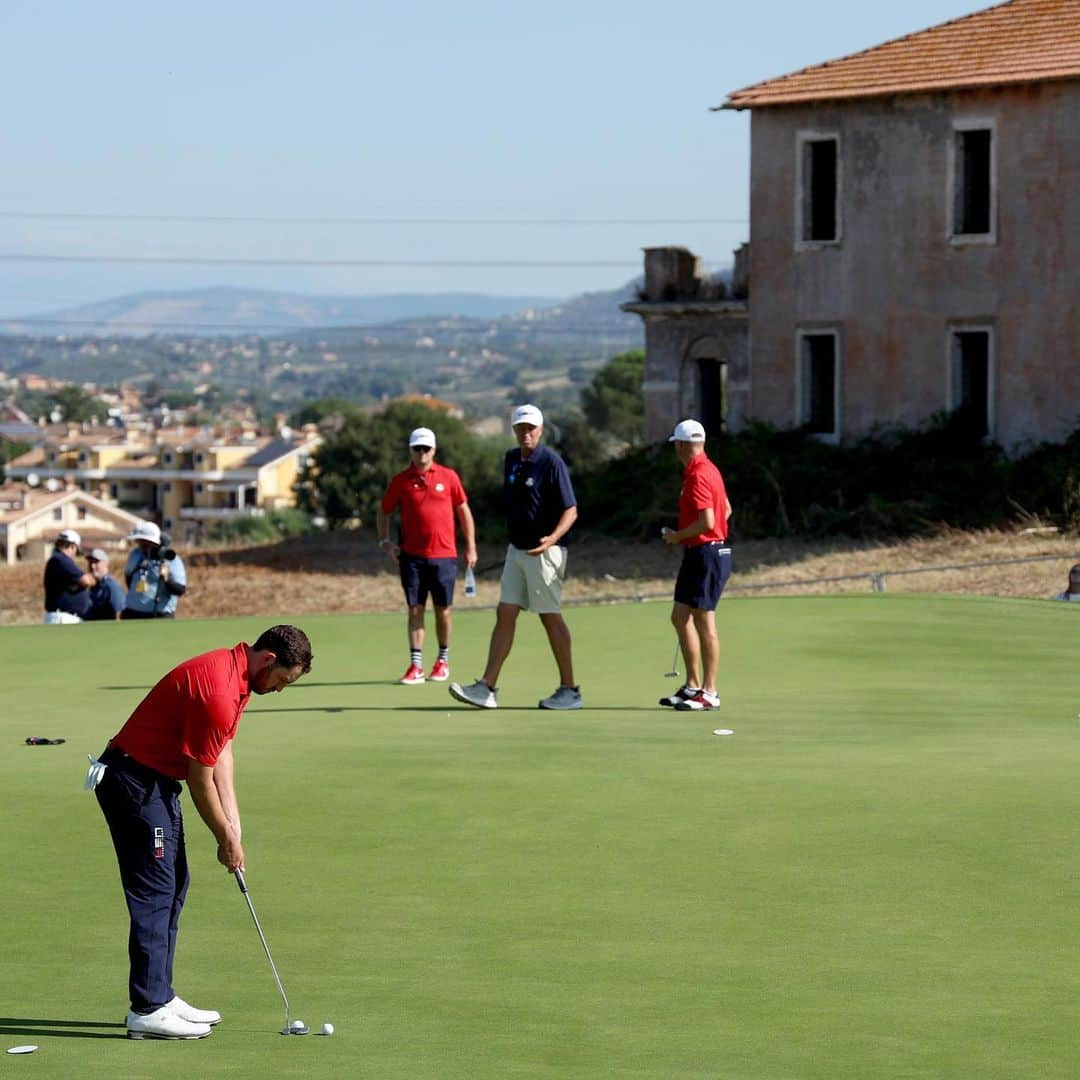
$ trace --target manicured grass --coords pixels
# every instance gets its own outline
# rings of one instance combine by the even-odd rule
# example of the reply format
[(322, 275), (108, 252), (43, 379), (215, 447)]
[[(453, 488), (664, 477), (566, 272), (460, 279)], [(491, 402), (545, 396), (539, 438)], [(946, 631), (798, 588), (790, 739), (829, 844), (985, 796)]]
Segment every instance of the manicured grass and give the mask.
[[(1077, 890), (1078, 750), (1077, 611), (1047, 602), (890, 596), (723, 601), (723, 712), (704, 716), (657, 709), (674, 645), (665, 604), (569, 610), (586, 711), (558, 715), (534, 709), (556, 680), (537, 621), (524, 618), (494, 713), (460, 708), (440, 685), (393, 686), (405, 663), (403, 616), (301, 618), (317, 652), (313, 674), (281, 695), (252, 700), (235, 746), (250, 890), (297, 1017), (338, 1027), (333, 1038), (282, 1038), (282, 1004), (242, 897), (214, 860), (214, 843), (185, 797), (194, 880), (181, 931), (176, 986), (191, 1002), (221, 1009), (226, 1020), (210, 1039), (191, 1044), (130, 1043), (117, 1025), (126, 1010), (126, 918), (111, 848), (94, 798), (80, 790), (87, 752), (99, 750), (151, 683), (177, 660), (257, 634), (266, 619), (3, 629), (0, 794), (4, 910), (0, 1012), (0, 1045), (40, 1044), (32, 1058), (4, 1058), (28, 1076), (432, 1078), (625, 1078), (1050, 1080), (1078, 1075), (1079, 909)], [(462, 611), (457, 617), (454, 676), (468, 682), (481, 670), (492, 615)], [(23, 747), (26, 735), (66, 736), (62, 747)]]

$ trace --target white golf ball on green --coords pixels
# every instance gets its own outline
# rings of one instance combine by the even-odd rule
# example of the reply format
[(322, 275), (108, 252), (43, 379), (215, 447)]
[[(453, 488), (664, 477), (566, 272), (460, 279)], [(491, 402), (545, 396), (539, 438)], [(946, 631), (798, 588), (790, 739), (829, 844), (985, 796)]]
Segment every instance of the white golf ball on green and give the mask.
[(334, 1034), (334, 1027), (332, 1023), (327, 1022), (322, 1025), (321, 1034), (328, 1036)]

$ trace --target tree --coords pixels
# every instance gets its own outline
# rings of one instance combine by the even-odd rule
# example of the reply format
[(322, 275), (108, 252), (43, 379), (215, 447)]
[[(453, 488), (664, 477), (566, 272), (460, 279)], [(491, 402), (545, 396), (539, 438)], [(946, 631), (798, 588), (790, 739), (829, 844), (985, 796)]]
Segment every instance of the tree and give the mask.
[(606, 366), (597, 373), (581, 395), (583, 413), (597, 430), (634, 447), (644, 442), (644, 403), (643, 388), (645, 357), (644, 351), (636, 350), (614, 356)]
[(423, 404), (398, 402), (375, 414), (350, 413), (339, 430), (325, 440), (313, 456), (312, 461), (297, 485), (298, 503), (302, 508), (325, 517), (331, 529), (357, 519), (363, 527), (374, 524), (376, 509), (391, 477), (408, 465), (407, 439), (410, 431), (420, 426), (434, 429), (438, 445), (438, 461), (456, 470), (461, 476), (475, 513), (491, 502), (491, 494), (501, 483), (502, 456), (490, 441), (471, 434), (461, 420), (435, 412)]

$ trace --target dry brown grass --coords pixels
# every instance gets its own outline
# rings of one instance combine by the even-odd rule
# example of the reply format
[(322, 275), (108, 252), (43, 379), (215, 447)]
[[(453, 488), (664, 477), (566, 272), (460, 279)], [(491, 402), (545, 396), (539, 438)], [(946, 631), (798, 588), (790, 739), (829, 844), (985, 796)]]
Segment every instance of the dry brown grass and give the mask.
[[(759, 592), (772, 595), (871, 590), (870, 575), (884, 572), (888, 591), (946, 592), (1046, 599), (1064, 588), (1068, 569), (1080, 554), (1080, 536), (1041, 532), (944, 532), (933, 537), (891, 542), (836, 541), (818, 544), (792, 541), (755, 541), (737, 545), (732, 590), (736, 595), (747, 586), (768, 586)], [(186, 555), (190, 588), (179, 604), (182, 617), (395, 611), (402, 610), (401, 588), (388, 560), (376, 550), (371, 533), (337, 533), (285, 541), (256, 548), (198, 551)], [(679, 554), (659, 543), (642, 544), (578, 537), (572, 549), (565, 597), (572, 601), (670, 597)], [(0, 624), (38, 623), (41, 619), (41, 564), (0, 567)], [(467, 603), (494, 604), (497, 600), (502, 548), (481, 547), (478, 599)], [(1038, 557), (1047, 561), (902, 575), (897, 571), (945, 565), (993, 562)], [(857, 580), (795, 586), (782, 583), (857, 574)]]

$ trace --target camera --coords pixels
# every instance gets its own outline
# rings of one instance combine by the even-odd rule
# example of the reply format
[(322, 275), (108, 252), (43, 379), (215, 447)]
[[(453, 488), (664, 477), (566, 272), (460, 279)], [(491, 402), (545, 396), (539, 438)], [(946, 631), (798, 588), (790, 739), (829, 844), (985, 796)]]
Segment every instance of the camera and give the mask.
[(156, 555), (157, 560), (164, 561), (170, 561), (176, 558), (177, 554), (176, 550), (171, 545), (171, 535), (162, 531), (161, 536), (161, 542)]

